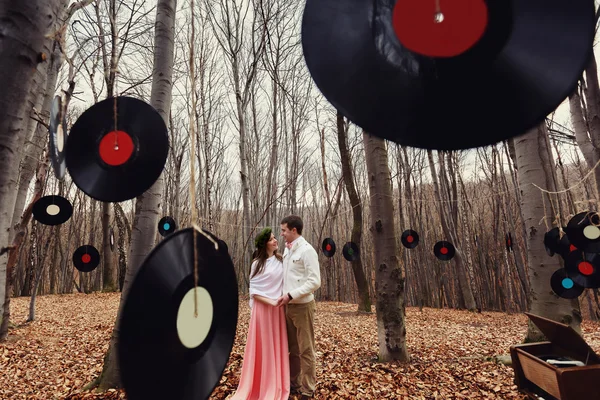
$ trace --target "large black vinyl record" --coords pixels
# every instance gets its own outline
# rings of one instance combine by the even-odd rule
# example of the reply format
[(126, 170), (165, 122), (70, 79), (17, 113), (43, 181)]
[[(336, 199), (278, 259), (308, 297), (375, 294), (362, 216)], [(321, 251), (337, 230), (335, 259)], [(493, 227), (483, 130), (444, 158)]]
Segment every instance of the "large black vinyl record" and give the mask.
[(600, 288), (600, 254), (590, 253), (585, 253), (579, 250), (573, 251), (566, 257), (564, 266), (568, 276), (570, 278), (577, 284), (585, 288)]
[(336, 251), (336, 246), (335, 241), (331, 238), (327, 238), (323, 240), (322, 245), (322, 249), (323, 253), (326, 257), (330, 258), (334, 256)]
[(32, 208), (32, 212), (34, 219), (43, 224), (52, 226), (62, 224), (69, 220), (73, 212), (72, 204), (64, 197), (56, 195), (43, 196), (35, 202)]
[(455, 254), (455, 248), (451, 242), (445, 241), (438, 241), (434, 246), (434, 253), (437, 258), (443, 261), (447, 261), (452, 259)]
[(133, 282), (122, 311), (118, 352), (122, 381), (129, 400), (166, 399), (208, 399), (214, 388), (219, 382), (230, 355), (236, 332), (238, 312), (238, 297), (237, 282), (233, 264), (224, 242), (211, 235), (220, 248), (215, 250), (215, 244), (200, 233), (196, 233), (198, 262), (197, 304), (199, 327), (182, 331), (178, 329), (180, 318), (193, 318), (193, 308), (180, 308), (180, 304), (194, 304), (194, 269), (193, 230), (188, 228), (177, 231), (160, 242), (150, 253), (141, 266)]
[(595, 212), (582, 212), (571, 218), (565, 228), (565, 231), (569, 238), (570, 242), (580, 250), (591, 253), (600, 253), (600, 216)]
[(61, 96), (55, 96), (51, 105), (49, 125), (49, 153), (52, 166), (57, 179), (61, 180), (64, 176), (66, 168), (65, 157), (65, 149), (67, 136), (66, 119), (62, 104)]
[(580, 296), (583, 292), (584, 288), (576, 283), (568, 276), (566, 271), (563, 267), (554, 272), (551, 278), (551, 287), (554, 293), (563, 298), (572, 299)]
[[(119, 202), (135, 198), (148, 190), (160, 175), (167, 159), (169, 142), (166, 125), (159, 113), (150, 105), (140, 100), (129, 97), (118, 97), (104, 100), (92, 106), (81, 115), (73, 126), (67, 141), (66, 164), (70, 174), (77, 187), (92, 198), (106, 202)], [(115, 124), (115, 107), (117, 115)]]
[(348, 242), (344, 245), (343, 249), (342, 254), (343, 252), (343, 256), (347, 261), (351, 261), (357, 260), (360, 256), (360, 250), (358, 246), (353, 242)]
[(409, 229), (404, 231), (401, 236), (401, 241), (404, 247), (411, 249), (416, 248), (419, 242), (419, 236), (417, 232)]
[[(522, 134), (543, 121), (574, 89), (591, 56), (595, 24), (593, 0), (485, 0), (487, 20), (482, 36), (467, 50), (454, 56), (426, 56), (408, 49), (399, 39), (397, 30), (406, 27), (396, 25), (395, 5), (406, 5), (407, 0), (306, 0), (302, 23), (302, 44), (305, 61), (315, 83), (327, 100), (346, 117), (369, 133), (409, 146), (445, 150), (470, 148), (487, 145)], [(434, 0), (411, 0), (413, 4), (428, 3), (432, 10), (427, 19), (434, 26)], [(465, 0), (441, 2), (441, 10), (460, 6)], [(453, 22), (449, 12), (440, 26)]]
[(90, 272), (94, 270), (99, 264), (100, 260), (100, 255), (98, 251), (94, 246), (90, 245), (83, 245), (76, 249), (73, 255), (72, 259), (75, 266), (79, 271), (84, 272)]

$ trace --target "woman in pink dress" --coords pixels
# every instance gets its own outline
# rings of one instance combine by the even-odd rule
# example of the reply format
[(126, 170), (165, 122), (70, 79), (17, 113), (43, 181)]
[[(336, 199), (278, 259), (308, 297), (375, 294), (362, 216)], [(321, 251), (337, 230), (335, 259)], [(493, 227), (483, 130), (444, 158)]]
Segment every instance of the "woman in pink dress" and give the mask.
[(277, 299), (282, 295), (283, 283), (283, 270), (282, 257), (278, 252), (278, 243), (271, 228), (264, 228), (255, 240), (257, 254), (251, 266), (250, 279), (250, 301), (251, 315), (240, 380), (237, 391), (229, 400), (288, 400), (290, 393), (289, 359), (288, 344), (284, 308), (275, 306)]

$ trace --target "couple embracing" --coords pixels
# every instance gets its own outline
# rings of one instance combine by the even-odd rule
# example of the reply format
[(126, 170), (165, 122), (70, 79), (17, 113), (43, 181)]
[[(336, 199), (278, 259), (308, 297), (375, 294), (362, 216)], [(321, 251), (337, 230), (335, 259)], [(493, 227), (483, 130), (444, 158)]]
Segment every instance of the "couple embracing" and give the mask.
[(281, 235), (286, 243), (283, 255), (278, 254), (278, 242), (271, 228), (264, 228), (256, 238), (256, 255), (252, 263), (250, 275), (250, 298), (251, 316), (239, 385), (235, 395), (229, 400), (287, 400), (291, 394), (298, 394), (302, 400), (313, 398), (316, 384), (316, 362), (314, 328), (315, 303), (313, 294), (320, 286), (320, 271), (317, 252), (302, 236), (303, 223), (300, 217), (292, 215), (284, 218), (281, 222)]

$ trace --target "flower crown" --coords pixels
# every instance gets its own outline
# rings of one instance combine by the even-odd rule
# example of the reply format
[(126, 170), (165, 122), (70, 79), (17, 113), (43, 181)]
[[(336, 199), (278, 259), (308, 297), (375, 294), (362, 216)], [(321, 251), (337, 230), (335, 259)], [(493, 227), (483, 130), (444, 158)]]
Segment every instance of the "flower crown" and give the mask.
[(263, 248), (270, 239), (271, 233), (272, 233), (272, 229), (270, 227), (266, 227), (256, 236), (255, 241), (255, 245), (257, 249)]

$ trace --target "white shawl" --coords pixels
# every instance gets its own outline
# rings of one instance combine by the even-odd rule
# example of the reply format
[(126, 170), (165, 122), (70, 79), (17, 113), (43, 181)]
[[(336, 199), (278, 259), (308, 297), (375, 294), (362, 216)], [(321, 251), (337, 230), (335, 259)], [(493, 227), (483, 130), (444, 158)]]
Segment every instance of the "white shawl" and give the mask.
[[(276, 300), (282, 295), (283, 285), (283, 264), (275, 256), (271, 256), (266, 261), (263, 271), (251, 278), (249, 291), (250, 293), (250, 308), (252, 308), (254, 299), (253, 300), (254, 294)], [(257, 266), (257, 261), (254, 261), (251, 267), (251, 276)]]

